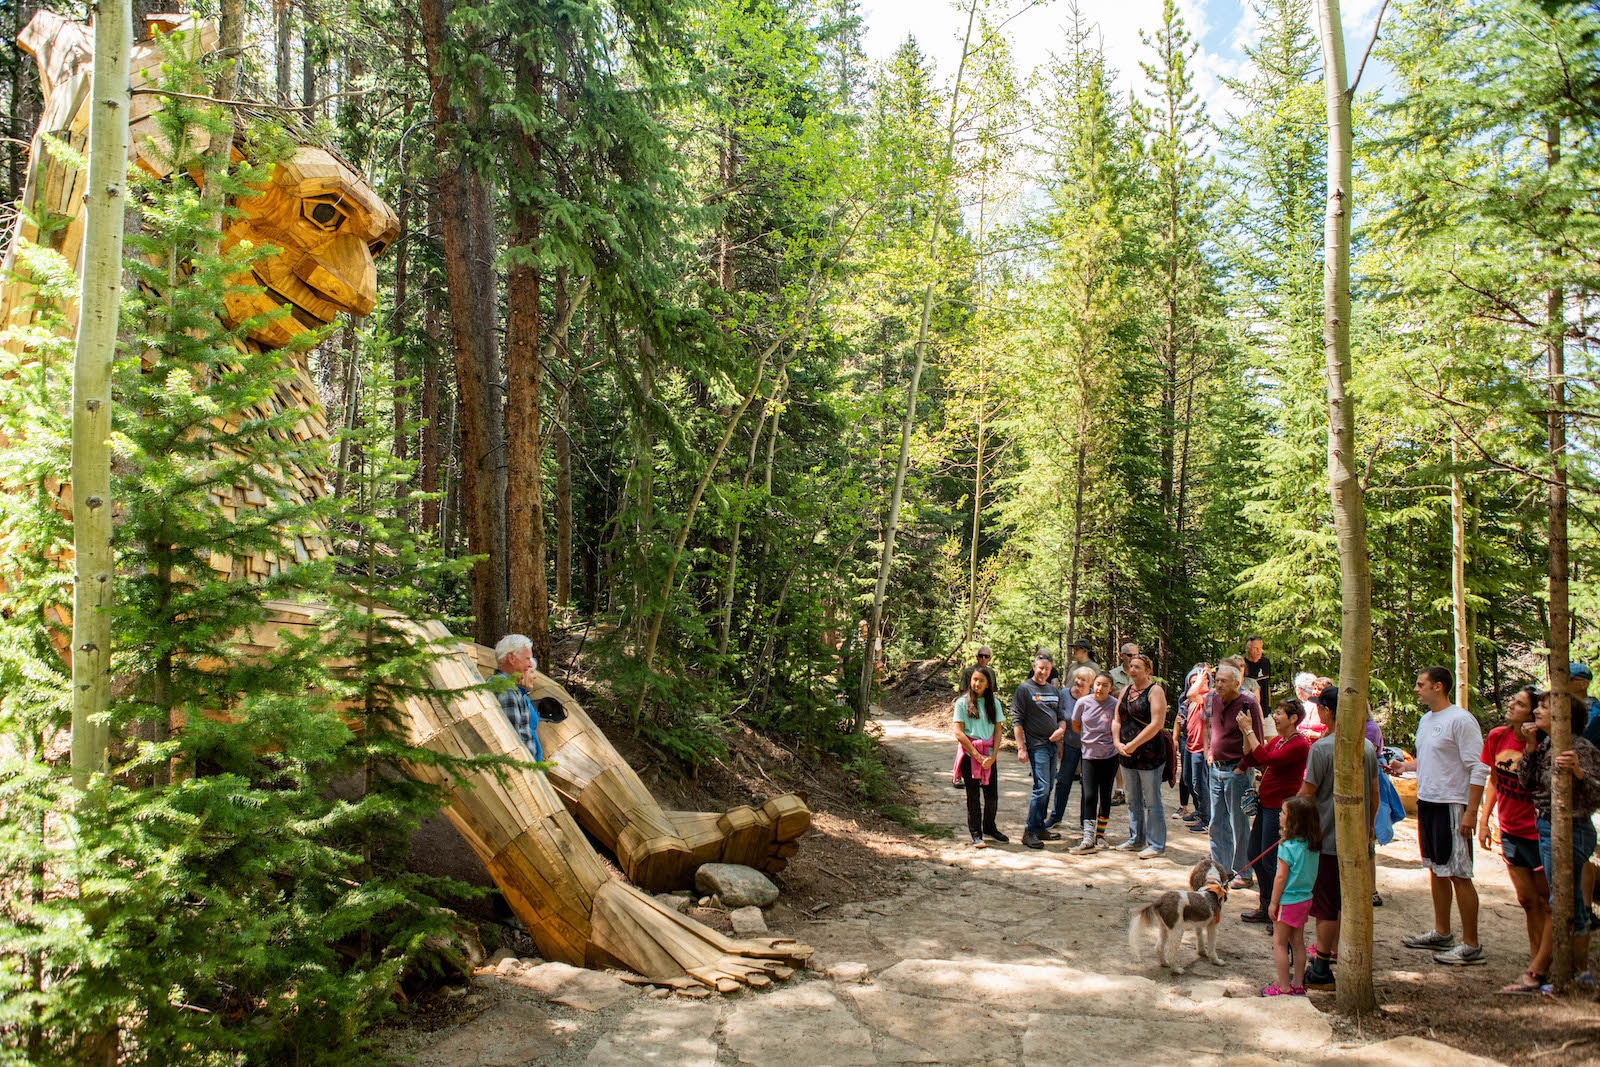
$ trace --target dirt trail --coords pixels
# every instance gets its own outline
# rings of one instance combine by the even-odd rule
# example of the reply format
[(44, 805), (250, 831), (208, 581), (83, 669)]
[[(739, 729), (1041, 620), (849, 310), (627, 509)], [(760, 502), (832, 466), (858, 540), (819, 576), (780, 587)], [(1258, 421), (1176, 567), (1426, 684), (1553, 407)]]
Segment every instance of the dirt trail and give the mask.
[[(1107, 1064), (1434, 1063), (1463, 1067), (1492, 1062), (1411, 1034), (1377, 1045), (1333, 1024), (1330, 997), (1261, 999), (1256, 991), (1272, 977), (1270, 937), (1237, 919), (1255, 893), (1232, 897), (1218, 944), (1224, 964), (1195, 963), (1192, 943), (1179, 950), (1186, 974), (1174, 977), (1156, 968), (1151, 948), (1132, 958), (1126, 936), (1129, 907), (1166, 889), (1181, 887), (1188, 867), (1205, 853), (1206, 840), (1171, 820), (1167, 857), (1145, 862), (1118, 851), (1071, 857), (1058, 842), (1040, 853), (1016, 844), (976, 850), (966, 841), (963, 793), (948, 783), (954, 748), (947, 734), (885, 717), (885, 740), (912, 764), (922, 820), (963, 829), (952, 837), (927, 839), (925, 859), (909, 864), (904, 888), (893, 896), (799, 913), (781, 903), (768, 912), (769, 925), (816, 946), (813, 969), (772, 990), (693, 999), (623, 984), (613, 976), (513, 961), (460, 995), (460, 1024), (437, 1032), (398, 1031), (389, 1047), (418, 1067), (651, 1064), (800, 1066), (909, 1063), (970, 1064)], [(1380, 885), (1392, 904), (1379, 912), (1379, 981), (1423, 988), (1441, 978), (1427, 957), (1396, 948), (1401, 933), (1428, 926), (1425, 877), (1413, 861), (1414, 839), (1403, 834), (1380, 858)], [(1443, 976), (1486, 986), (1517, 974), (1523, 934), (1510, 921), (1515, 902), (1497, 864), (1483, 883), (1486, 945), (1497, 952), (1497, 965)], [(1027, 791), (1027, 770), (1009, 753), (1001, 766), (1001, 827), (1018, 840)], [(1117, 807), (1107, 836), (1126, 831), (1125, 808)]]

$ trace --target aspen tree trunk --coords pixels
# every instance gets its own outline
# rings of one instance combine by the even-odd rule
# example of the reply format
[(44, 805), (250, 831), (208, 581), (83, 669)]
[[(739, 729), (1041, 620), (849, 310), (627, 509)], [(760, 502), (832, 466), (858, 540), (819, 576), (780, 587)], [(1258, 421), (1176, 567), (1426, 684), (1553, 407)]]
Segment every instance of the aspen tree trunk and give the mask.
[[(733, 524), (727, 572), (722, 593), (718, 639), (718, 657), (725, 656), (729, 646), (733, 607), (737, 578), (743, 519), (742, 511)], [(741, 484), (741, 494), (747, 493), (754, 469), (754, 464), (765, 425), (764, 411), (753, 434), (745, 472)], [(781, 375), (772, 401), (773, 417), (772, 440), (776, 439), (781, 419), (781, 403), (787, 384), (787, 375)], [(770, 494), (770, 465), (767, 490)]]
[(1351, 195), (1351, 90), (1347, 88), (1343, 30), (1338, 0), (1318, 0), (1328, 132), (1323, 338), (1329, 407), (1328, 472), (1341, 572), (1342, 627), (1334, 786), (1337, 844), (1343, 905), (1336, 1006), (1341, 1012), (1353, 1014), (1377, 1009), (1371, 969), (1373, 923), (1368, 855), (1371, 827), (1368, 823), (1363, 748), (1371, 654), (1371, 589), (1364, 507), (1355, 434), (1354, 400), (1351, 393), (1349, 258)]
[(1456, 687), (1455, 702), (1459, 707), (1470, 709), (1471, 677), (1471, 634), (1467, 604), (1466, 568), (1467, 555), (1464, 482), (1459, 469), (1459, 450), (1458, 431), (1451, 429), (1451, 461), (1452, 580)]
[[(1551, 718), (1550, 736), (1552, 753), (1568, 752), (1572, 746), (1569, 676), (1570, 634), (1567, 497), (1564, 342), (1564, 291), (1558, 287), (1547, 292), (1548, 434), (1550, 473), (1547, 492), (1548, 514), (1548, 629)], [(1549, 871), (1553, 933), (1553, 956), (1550, 977), (1558, 989), (1565, 987), (1574, 975), (1575, 956), (1571, 927), (1573, 919), (1573, 880), (1580, 875), (1574, 866), (1572, 844), (1572, 774), (1553, 768), (1551, 783), (1551, 834), (1553, 871)], [(1560, 160), (1560, 125), (1554, 120), (1547, 125), (1546, 142), (1547, 166), (1553, 168)]]
[(865, 637), (862, 668), (852, 732), (860, 733), (864, 728), (871, 700), (878, 642), (880, 638), (884, 603), (892, 565), (921, 377), (924, 369), (938, 264), (937, 257), (950, 177), (948, 170), (953, 159), (959, 99), (975, 21), (977, 0), (971, 0), (962, 53), (953, 88), (946, 134), (946, 147), (936, 179), (939, 186), (931, 218), (927, 269), (935, 275), (928, 280), (923, 296), (912, 376), (907, 386), (905, 414), (901, 426), (901, 440), (868, 629)]
[(74, 607), (72, 645), (72, 730), (70, 763), (75, 784), (83, 789), (92, 774), (106, 770), (109, 731), (102, 718), (109, 702), (113, 557), (110, 471), (111, 375), (118, 329), (129, 140), (128, 121), (132, 20), (129, 0), (101, 0), (95, 20), (85, 231), (80, 315), (73, 371), (71, 471), (73, 482)]

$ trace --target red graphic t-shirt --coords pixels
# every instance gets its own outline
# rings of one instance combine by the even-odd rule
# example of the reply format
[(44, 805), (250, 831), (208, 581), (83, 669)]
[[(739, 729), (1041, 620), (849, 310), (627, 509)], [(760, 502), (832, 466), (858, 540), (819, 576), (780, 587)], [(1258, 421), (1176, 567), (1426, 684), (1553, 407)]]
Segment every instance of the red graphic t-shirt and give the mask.
[(1531, 839), (1538, 839), (1531, 793), (1521, 783), (1518, 777), (1518, 767), (1524, 751), (1523, 743), (1510, 726), (1503, 725), (1490, 730), (1479, 759), (1491, 769), (1496, 791), (1496, 807), (1501, 833)]

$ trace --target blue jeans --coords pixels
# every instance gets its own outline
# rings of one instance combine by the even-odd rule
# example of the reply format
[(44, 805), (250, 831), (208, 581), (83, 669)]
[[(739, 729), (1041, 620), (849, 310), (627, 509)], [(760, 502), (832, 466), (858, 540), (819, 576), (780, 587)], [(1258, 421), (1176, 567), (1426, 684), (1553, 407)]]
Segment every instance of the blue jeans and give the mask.
[(1205, 762), (1205, 753), (1184, 751), (1183, 756), (1185, 768), (1190, 778), (1190, 789), (1194, 799), (1195, 810), (1199, 817), (1200, 825), (1208, 825), (1210, 820), (1210, 766)]
[[(1573, 916), (1572, 933), (1580, 936), (1589, 930), (1589, 913), (1582, 896), (1582, 873), (1584, 865), (1596, 848), (1597, 837), (1592, 818), (1574, 816), (1572, 823), (1573, 870)], [(1552, 829), (1550, 822), (1543, 818), (1536, 818), (1540, 857), (1552, 885), (1552, 907), (1554, 894)]]
[(1260, 909), (1267, 910), (1271, 904), (1277, 870), (1277, 851), (1276, 842), (1280, 839), (1281, 808), (1267, 808), (1263, 806), (1259, 810), (1252, 823), (1248, 849), (1250, 856), (1259, 856), (1254, 865), (1259, 893)]
[(1216, 761), (1211, 767), (1210, 792), (1210, 853), (1213, 861), (1239, 875), (1246, 860), (1250, 858), (1249, 845), (1250, 821), (1243, 808), (1243, 796), (1250, 783), (1250, 775), (1233, 773), (1237, 762)]
[(1072, 785), (1077, 775), (1082, 753), (1081, 748), (1070, 745), (1065, 745), (1061, 754), (1059, 768), (1055, 780), (1054, 794), (1049, 822), (1053, 825), (1062, 821), (1070, 798)]
[(1164, 851), (1167, 843), (1167, 830), (1161, 795), (1161, 784), (1164, 771), (1162, 767), (1140, 770), (1123, 766), (1124, 786), (1129, 817), (1130, 839)]
[(1032, 789), (1024, 832), (1037, 836), (1044, 830), (1048, 815), (1051, 790), (1056, 776), (1057, 758), (1054, 742), (1031, 748), (1028, 753), (1032, 779)]

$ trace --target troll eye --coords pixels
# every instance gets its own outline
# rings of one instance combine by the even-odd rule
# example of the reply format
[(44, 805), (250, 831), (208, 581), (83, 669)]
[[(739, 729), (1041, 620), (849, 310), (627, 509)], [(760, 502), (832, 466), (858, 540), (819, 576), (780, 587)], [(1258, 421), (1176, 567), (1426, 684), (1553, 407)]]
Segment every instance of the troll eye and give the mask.
[(308, 198), (302, 208), (302, 216), (322, 230), (333, 231), (339, 229), (347, 217), (335, 199)]

